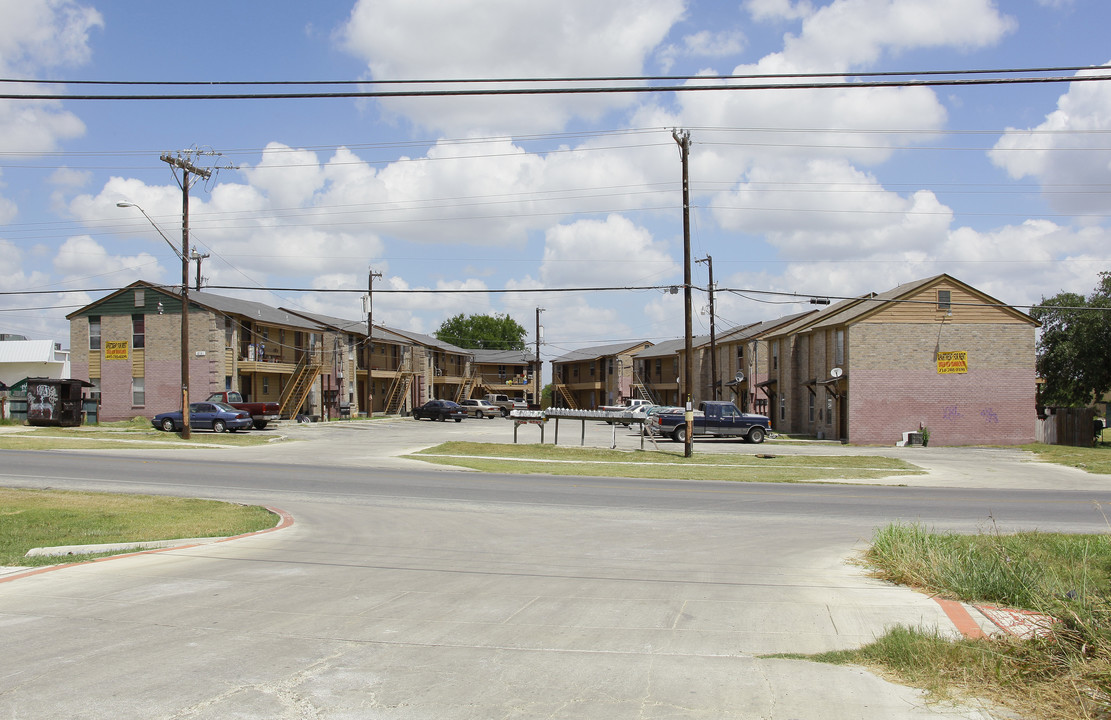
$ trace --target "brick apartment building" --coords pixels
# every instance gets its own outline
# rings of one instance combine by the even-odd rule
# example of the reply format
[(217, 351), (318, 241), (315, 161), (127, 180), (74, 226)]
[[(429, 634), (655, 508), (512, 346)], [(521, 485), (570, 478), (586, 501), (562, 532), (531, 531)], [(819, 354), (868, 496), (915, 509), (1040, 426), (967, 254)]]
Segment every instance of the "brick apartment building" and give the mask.
[(1021, 444), (1035, 441), (1035, 320), (946, 274), (902, 285), (887, 292), (839, 302), (821, 311), (808, 314), (765, 335), (768, 378), (759, 384), (767, 400), (774, 429), (866, 444), (890, 445), (902, 439), (902, 433), (929, 428), (931, 445)]

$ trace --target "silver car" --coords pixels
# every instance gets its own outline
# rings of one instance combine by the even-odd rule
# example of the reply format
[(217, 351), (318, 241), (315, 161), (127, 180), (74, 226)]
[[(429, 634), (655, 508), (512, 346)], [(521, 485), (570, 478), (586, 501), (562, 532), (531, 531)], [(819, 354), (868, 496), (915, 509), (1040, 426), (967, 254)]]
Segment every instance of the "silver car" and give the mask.
[(502, 410), (497, 406), (483, 399), (468, 399), (460, 402), (463, 410), (469, 416), (477, 418), (490, 418), (499, 416)]

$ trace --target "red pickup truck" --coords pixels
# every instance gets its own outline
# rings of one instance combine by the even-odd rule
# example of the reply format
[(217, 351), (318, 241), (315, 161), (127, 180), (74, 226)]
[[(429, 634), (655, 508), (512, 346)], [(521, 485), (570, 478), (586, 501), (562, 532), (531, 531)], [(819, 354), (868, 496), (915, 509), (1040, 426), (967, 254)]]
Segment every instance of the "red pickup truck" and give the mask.
[(268, 422), (278, 420), (280, 408), (277, 402), (245, 402), (240, 392), (230, 391), (224, 391), (211, 394), (206, 400), (210, 402), (224, 402), (238, 409), (249, 413), (252, 418), (252, 424), (255, 429), (262, 430), (267, 426)]

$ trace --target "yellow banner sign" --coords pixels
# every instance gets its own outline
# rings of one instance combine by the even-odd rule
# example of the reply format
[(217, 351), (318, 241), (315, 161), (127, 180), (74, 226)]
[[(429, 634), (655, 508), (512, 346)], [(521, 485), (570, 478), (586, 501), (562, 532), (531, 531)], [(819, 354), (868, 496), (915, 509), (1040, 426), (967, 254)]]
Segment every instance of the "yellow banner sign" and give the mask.
[(937, 370), (938, 374), (955, 374), (968, 372), (968, 355), (967, 351), (949, 351), (937, 353)]
[(127, 360), (129, 357), (129, 341), (106, 341), (104, 348), (104, 356), (106, 360)]

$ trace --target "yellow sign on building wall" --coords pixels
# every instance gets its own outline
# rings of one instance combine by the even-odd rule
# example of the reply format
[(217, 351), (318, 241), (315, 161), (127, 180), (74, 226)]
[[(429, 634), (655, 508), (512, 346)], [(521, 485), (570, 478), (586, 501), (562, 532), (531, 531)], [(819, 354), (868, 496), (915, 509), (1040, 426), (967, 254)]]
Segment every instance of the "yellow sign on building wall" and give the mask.
[(937, 370), (938, 374), (956, 374), (968, 372), (968, 355), (967, 351), (937, 352)]
[(104, 356), (106, 360), (129, 360), (129, 341), (106, 341), (104, 345)]

